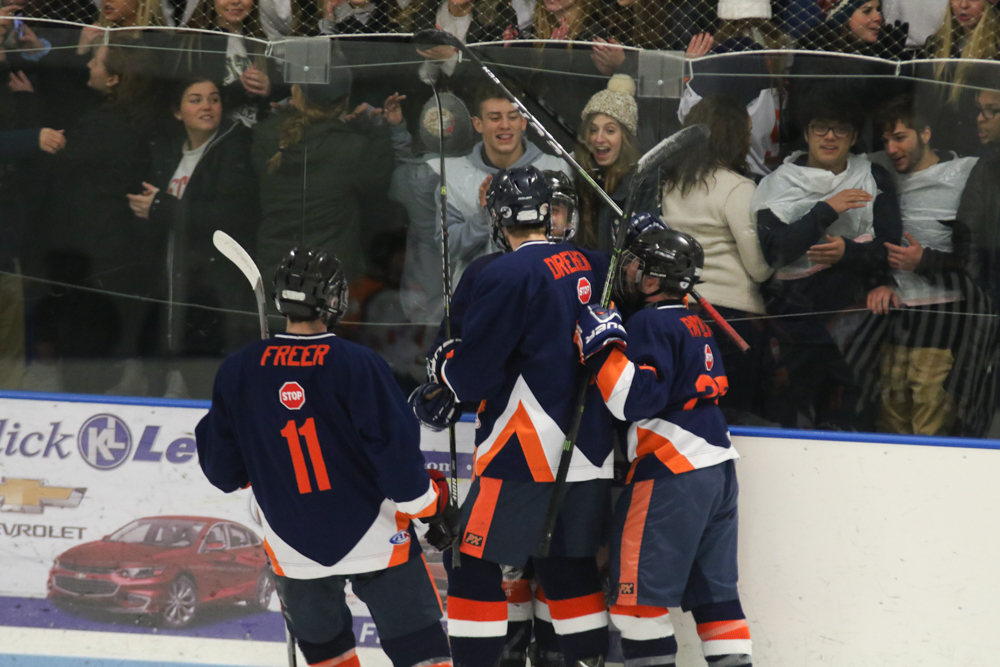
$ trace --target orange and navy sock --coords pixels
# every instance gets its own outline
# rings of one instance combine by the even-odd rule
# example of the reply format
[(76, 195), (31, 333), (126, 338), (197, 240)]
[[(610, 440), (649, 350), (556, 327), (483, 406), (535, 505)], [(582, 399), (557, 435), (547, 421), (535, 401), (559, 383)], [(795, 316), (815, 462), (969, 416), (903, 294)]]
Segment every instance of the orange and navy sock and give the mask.
[(674, 664), (678, 648), (668, 610), (663, 607), (636, 605), (612, 605), (610, 612), (611, 621), (621, 634), (621, 644), (626, 667), (637, 667), (641, 665), (667, 665)]
[(507, 598), (502, 586), (501, 567), (497, 564), (463, 553), (460, 567), (451, 569), (451, 550), (447, 550), (441, 555), (448, 574), (448, 596), (447, 601), (448, 633), (455, 667), (495, 667), (502, 654), (507, 634)]
[(436, 621), (425, 627), (402, 637), (388, 638), (380, 637), (381, 647), (395, 667), (443, 667), (452, 665), (450, 649), (447, 637), (440, 622)]
[(296, 640), (309, 667), (361, 667), (355, 651), (355, 639), (351, 623), (347, 623), (338, 635), (333, 640), (319, 644), (305, 641), (301, 639)]
[(752, 647), (750, 634), (747, 622), (739, 600), (727, 601), (695, 607), (692, 611), (707, 663), (711, 667), (750, 667), (752, 663)]
[(547, 667), (566, 664), (560, 648), (559, 641), (554, 628), (547, 600), (543, 588), (539, 582), (534, 593), (534, 646), (531, 655), (532, 666)]
[(533, 617), (531, 579), (531, 570), (527, 568), (520, 572), (520, 578), (510, 579), (505, 575), (503, 582), (503, 586), (507, 599), (508, 622), (505, 643), (500, 663), (501, 667), (524, 667), (528, 656), (528, 651), (532, 636)]
[(567, 663), (606, 655), (608, 648), (608, 614), (604, 592), (595, 559), (591, 558), (575, 558), (554, 557), (545, 559), (535, 559), (535, 568), (544, 587), (544, 593), (560, 648)]

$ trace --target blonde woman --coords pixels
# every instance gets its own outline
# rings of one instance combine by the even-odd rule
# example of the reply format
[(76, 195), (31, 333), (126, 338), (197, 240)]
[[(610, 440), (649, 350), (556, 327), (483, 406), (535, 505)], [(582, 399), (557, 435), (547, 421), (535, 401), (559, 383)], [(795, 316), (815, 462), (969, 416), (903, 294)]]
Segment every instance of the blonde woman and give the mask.
[(107, 29), (124, 28), (140, 28), (152, 26), (162, 26), (166, 25), (160, 0), (103, 0), (98, 21), (93, 25), (82, 28), (77, 48), (77, 54), (82, 55), (86, 54), (96, 41), (103, 41), (103, 37)]
[(534, 39), (549, 40), (589, 41), (595, 36), (598, 5), (597, 0), (537, 0), (533, 17), (533, 28), (531, 35)]
[(988, 0), (950, 0), (946, 4), (944, 20), (936, 33), (929, 38), (924, 48), (924, 57), (939, 59), (931, 65), (918, 68), (920, 79), (934, 81), (938, 83), (918, 86), (918, 98), (921, 104), (936, 110), (938, 118), (932, 125), (936, 145), (952, 150), (961, 155), (979, 155), (981, 150), (975, 122), (975, 91), (968, 85), (980, 68), (992, 73), (997, 64), (974, 62), (1000, 59), (1000, 10)]

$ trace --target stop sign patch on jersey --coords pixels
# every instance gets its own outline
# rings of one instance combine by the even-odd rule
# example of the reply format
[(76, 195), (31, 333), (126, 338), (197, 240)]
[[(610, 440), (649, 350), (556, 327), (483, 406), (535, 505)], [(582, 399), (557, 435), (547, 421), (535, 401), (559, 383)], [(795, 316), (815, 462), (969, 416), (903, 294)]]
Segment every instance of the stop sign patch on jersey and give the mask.
[(580, 302), (585, 305), (589, 303), (592, 292), (591, 282), (586, 277), (580, 277), (578, 281), (577, 289)]
[(714, 365), (714, 356), (710, 347), (707, 343), (704, 348), (705, 356), (705, 363), (706, 371), (711, 371)]
[(279, 400), (287, 409), (294, 410), (298, 410), (305, 404), (305, 395), (302, 386), (296, 382), (286, 382), (281, 387), (279, 391)]

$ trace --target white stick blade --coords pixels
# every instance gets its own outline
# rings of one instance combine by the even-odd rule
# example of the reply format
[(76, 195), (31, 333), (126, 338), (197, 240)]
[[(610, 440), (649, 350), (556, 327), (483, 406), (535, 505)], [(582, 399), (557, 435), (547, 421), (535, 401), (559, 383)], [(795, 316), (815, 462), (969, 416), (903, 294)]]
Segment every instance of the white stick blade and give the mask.
[(707, 125), (698, 124), (683, 129), (664, 139), (642, 156), (637, 164), (637, 174), (641, 175), (657, 167), (670, 157), (682, 151), (690, 149), (710, 136), (710, 131)]
[(253, 287), (257, 287), (258, 284), (262, 284), (259, 270), (252, 258), (231, 236), (220, 230), (216, 230), (213, 235), (213, 243), (220, 252), (241, 270)]

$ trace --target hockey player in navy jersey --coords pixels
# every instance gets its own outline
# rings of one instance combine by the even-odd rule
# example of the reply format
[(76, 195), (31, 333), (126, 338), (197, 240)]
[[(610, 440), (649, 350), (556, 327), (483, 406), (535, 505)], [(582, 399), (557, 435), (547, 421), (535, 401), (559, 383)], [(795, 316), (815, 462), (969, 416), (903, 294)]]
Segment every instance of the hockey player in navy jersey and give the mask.
[(442, 608), (413, 529), (412, 518), (439, 523), (449, 495), (443, 474), (428, 475), (419, 446), (419, 427), (387, 364), (372, 351), (327, 333), (347, 309), (347, 283), (337, 258), (321, 250), (293, 249), (282, 262), (274, 277), (274, 297), (278, 310), (287, 317), (286, 333), (246, 346), (226, 359), (217, 373), (211, 408), (195, 429), (200, 463), (210, 482), (227, 493), (251, 485), (261, 510), (266, 549), (287, 623), (309, 665), (358, 667), (351, 615), (343, 591), (347, 582), (371, 610), (382, 647), (395, 667), (451, 665), (448, 642), (440, 623)]
[[(553, 627), (543, 587), (535, 576), (533, 563), (529, 561), (524, 568), (503, 567), (503, 586), (507, 596), (508, 608), (508, 622), (507, 637), (498, 667), (524, 667), (530, 652), (531, 667), (561, 667), (564, 662)], [(578, 200), (573, 182), (564, 172), (548, 170), (541, 172), (551, 191), (549, 206), (551, 223), (547, 238), (554, 243), (569, 242), (575, 238), (578, 226)], [(475, 259), (462, 274), (451, 300), (451, 333), (453, 338), (461, 338), (463, 317), (471, 302), (475, 278), (486, 267), (506, 251), (502, 248), (496, 252)], [(609, 260), (605, 253), (595, 250), (579, 248), (591, 264), (598, 284), (603, 284)], [(447, 339), (445, 322), (442, 322), (431, 350), (435, 350)], [(475, 411), (478, 405), (474, 404), (462, 406), (464, 411)], [(484, 190), (481, 204), (486, 205), (486, 191)]]
[(741, 667), (751, 664), (751, 640), (737, 590), (737, 482), (734, 463), (739, 457), (731, 445), (728, 429), (717, 400), (726, 393), (728, 382), (711, 329), (685, 304), (685, 296), (693, 289), (704, 263), (704, 251), (693, 237), (669, 229), (642, 233), (626, 250), (616, 280), (616, 298), (642, 308), (627, 320), (627, 334), (615, 309), (589, 308), (580, 321), (578, 344), (612, 415), (627, 422), (627, 454), (630, 465), (625, 489), (616, 506), (611, 545), (612, 600), (611, 620), (620, 631), (626, 665), (674, 665), (677, 645), (667, 607), (679, 607), (692, 612), (709, 666)]
[(601, 285), (588, 256), (572, 245), (548, 241), (551, 191), (540, 172), (530, 167), (497, 174), (487, 197), (495, 241), (510, 250), (483, 267), (475, 277), (461, 325), (461, 340), (446, 341), (434, 354), (430, 365), (433, 381), (413, 392), (411, 403), (424, 422), (438, 429), (457, 418), (456, 401), (479, 401), (473, 484), (461, 511), (461, 567), (449, 571), (449, 634), (456, 666), (494, 667), (503, 650), (508, 618), (506, 599), (501, 583), (501, 565), (521, 567), (531, 558), (544, 590), (561, 651), (570, 665), (600, 665), (607, 648), (607, 611), (594, 558), (606, 523), (612, 466), (610, 420), (595, 385), (590, 391), (577, 449), (571, 463), (568, 488), (549, 557), (542, 559), (535, 554), (570, 415), (580, 369), (572, 340), (576, 321)]

